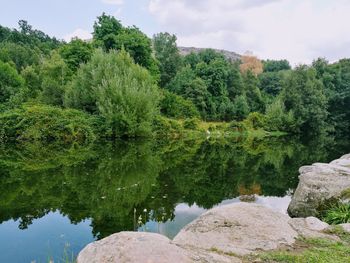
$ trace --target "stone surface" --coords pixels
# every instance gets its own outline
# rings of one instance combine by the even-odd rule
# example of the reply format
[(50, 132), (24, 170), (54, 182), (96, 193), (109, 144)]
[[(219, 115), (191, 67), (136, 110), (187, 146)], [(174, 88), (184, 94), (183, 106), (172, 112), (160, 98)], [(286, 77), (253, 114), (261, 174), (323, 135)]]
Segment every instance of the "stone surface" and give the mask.
[(345, 223), (347, 224), (340, 224), (340, 225), (343, 229), (345, 231), (349, 233), (350, 233), (350, 223)]
[(290, 217), (284, 214), (277, 212), (258, 204), (240, 203), (227, 205), (218, 207), (210, 210), (191, 223), (181, 230), (179, 234), (174, 238), (173, 242), (184, 248), (188, 249), (195, 248), (210, 251), (219, 251), (223, 254), (241, 255), (245, 255), (256, 251), (277, 249), (281, 246), (293, 245), (298, 234), (289, 224)]
[(231, 255), (225, 255), (219, 251), (203, 250), (195, 248), (189, 249), (184, 249), (174, 244), (167, 237), (155, 233), (135, 232), (120, 232), (98, 241), (89, 244), (80, 252), (77, 259), (77, 263), (110, 263), (123, 262), (168, 263), (188, 262), (219, 263), (240, 263), (241, 260)]
[(313, 217), (310, 217), (306, 218), (290, 218), (289, 223), (298, 234), (299, 237), (308, 238), (326, 238), (331, 239), (338, 240), (338, 238), (334, 236), (322, 232), (326, 230), (330, 227), (327, 223), (323, 222), (317, 218)]
[[(340, 241), (337, 236), (329, 234), (329, 230), (333, 227), (314, 217), (302, 218), (292, 218), (287, 215), (258, 204), (248, 203), (235, 203), (218, 207), (208, 211), (182, 229), (173, 241), (164, 236), (155, 233), (135, 232), (121, 232), (87, 245), (78, 255), (77, 263), (97, 263), (132, 262), (169, 263), (173, 262), (236, 263), (242, 262), (240, 257), (251, 253), (255, 254), (259, 252), (284, 248), (292, 249), (297, 238), (326, 238)], [(350, 224), (341, 224), (345, 231), (350, 231)]]
[(350, 153), (328, 164), (320, 163), (316, 163), (310, 166), (304, 166), (299, 169), (300, 174), (298, 186), (292, 198), (292, 200), (288, 208), (288, 213), (294, 217), (300, 217), (315, 216), (319, 207), (323, 202), (332, 198), (338, 198), (343, 191), (350, 188)]
[(140, 262), (165, 263), (172, 262), (176, 263), (179, 262), (194, 262), (185, 250), (175, 245), (171, 244), (171, 241), (166, 237), (158, 234), (139, 232), (121, 232), (112, 235), (99, 241), (94, 242), (86, 246), (79, 254), (77, 259), (77, 263), (98, 263), (131, 262)]
[[(237, 54), (237, 53), (225, 50), (218, 49), (214, 49), (215, 51), (224, 55), (227, 60), (234, 61), (239, 60), (241, 57), (241, 55)], [(184, 56), (190, 54), (191, 52), (196, 53), (206, 50), (206, 48), (187, 47), (178, 47), (180, 54)]]

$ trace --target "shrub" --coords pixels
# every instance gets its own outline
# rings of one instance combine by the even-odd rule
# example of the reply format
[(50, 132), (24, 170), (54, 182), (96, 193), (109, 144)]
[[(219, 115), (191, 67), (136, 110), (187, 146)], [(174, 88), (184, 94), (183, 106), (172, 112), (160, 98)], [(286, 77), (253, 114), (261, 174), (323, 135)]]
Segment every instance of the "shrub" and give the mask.
[(247, 118), (244, 122), (246, 126), (251, 128), (254, 129), (260, 129), (265, 127), (266, 121), (266, 117), (262, 114), (257, 112), (253, 112), (249, 114)]
[(179, 122), (159, 115), (154, 119), (153, 124), (153, 129), (157, 137), (176, 137), (183, 133), (183, 128)]
[(293, 127), (295, 122), (294, 120), (294, 116), (292, 111), (286, 112), (284, 104), (280, 99), (277, 99), (277, 100), (267, 107), (266, 114), (266, 129), (270, 131), (293, 131)]
[(106, 120), (106, 124), (109, 128), (112, 136), (117, 137), (126, 136), (130, 137), (139, 136), (146, 136), (150, 134), (152, 122), (154, 118), (158, 113), (159, 91), (153, 79), (147, 70), (138, 65), (134, 64), (129, 54), (124, 51), (119, 52), (113, 51), (109, 53), (105, 53), (101, 50), (97, 50), (92, 57), (90, 62), (81, 66), (77, 73), (76, 78), (68, 85), (64, 100), (65, 106), (83, 110), (90, 113), (102, 116)]
[(95, 119), (81, 111), (69, 109), (61, 110), (63, 109), (57, 107), (44, 105), (25, 105), (16, 109), (3, 112), (0, 116), (0, 137), (4, 140), (31, 141), (43, 141), (47, 142), (51, 141), (74, 142), (86, 142), (94, 140), (95, 138), (93, 126), (94, 126)]
[(4, 62), (0, 61), (0, 103), (4, 103), (9, 101), (10, 98), (20, 91), (24, 84), (24, 81), (21, 76), (17, 73), (16, 69), (9, 64)]
[(162, 100), (161, 98), (160, 105), (160, 109), (161, 113), (168, 117), (173, 118), (188, 118), (199, 117), (199, 113), (193, 102), (180, 96), (166, 90), (164, 90)]
[(198, 129), (199, 123), (200, 121), (196, 118), (192, 118), (190, 119), (186, 119), (184, 122), (184, 128), (187, 129), (195, 130)]
[(244, 132), (248, 129), (247, 128), (244, 124), (243, 122), (233, 121), (231, 122), (230, 122), (228, 126), (228, 130), (231, 131)]

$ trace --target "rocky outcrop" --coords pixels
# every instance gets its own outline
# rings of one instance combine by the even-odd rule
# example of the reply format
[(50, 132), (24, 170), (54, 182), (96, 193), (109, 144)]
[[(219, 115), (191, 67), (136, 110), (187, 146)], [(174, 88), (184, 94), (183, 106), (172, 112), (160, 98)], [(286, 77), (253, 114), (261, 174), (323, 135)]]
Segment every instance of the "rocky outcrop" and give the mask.
[(339, 198), (344, 191), (350, 188), (350, 153), (328, 164), (320, 163), (316, 163), (310, 166), (304, 166), (299, 169), (300, 174), (298, 186), (292, 198), (292, 200), (288, 208), (288, 213), (294, 217), (300, 217), (315, 216), (320, 206), (329, 200)]
[[(225, 50), (213, 49), (215, 51), (224, 55), (226, 59), (227, 59), (232, 62), (240, 59), (241, 57), (241, 55), (237, 54), (237, 53)], [(190, 54), (191, 52), (196, 53), (198, 53), (204, 50), (206, 50), (206, 48), (185, 47), (184, 47), (178, 47), (180, 54), (184, 56)]]
[(258, 250), (272, 250), (282, 246), (293, 244), (298, 234), (288, 223), (289, 219), (287, 215), (274, 211), (261, 205), (246, 203), (236, 203), (238, 204), (218, 207), (210, 210), (188, 225), (174, 238), (173, 242), (185, 248), (195, 247), (205, 250), (216, 250), (226, 254), (246, 255)]
[(316, 218), (291, 218), (287, 215), (275, 211), (261, 205), (249, 203), (236, 203), (222, 206), (209, 210), (184, 228), (172, 241), (165, 237), (155, 233), (133, 232), (121, 232), (87, 245), (80, 253), (77, 259), (77, 263), (132, 262), (232, 262), (242, 262), (241, 258), (248, 254), (255, 254), (260, 252), (282, 248), (292, 248), (296, 240), (301, 237), (309, 238), (318, 237), (337, 239), (337, 238), (325, 233), (330, 226)]
[(193, 262), (186, 250), (172, 244), (170, 240), (166, 237), (158, 234), (138, 232), (119, 232), (121, 233), (114, 234), (106, 238), (88, 245), (79, 253), (77, 260), (78, 263), (82, 263), (133, 262), (149, 262), (156, 263), (175, 262), (173, 263), (182, 262)]

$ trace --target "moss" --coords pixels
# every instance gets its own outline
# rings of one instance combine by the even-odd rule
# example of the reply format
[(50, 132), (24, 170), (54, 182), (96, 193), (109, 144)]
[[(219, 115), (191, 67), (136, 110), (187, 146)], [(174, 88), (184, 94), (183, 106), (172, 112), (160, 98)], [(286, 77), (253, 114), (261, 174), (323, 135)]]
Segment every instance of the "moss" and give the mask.
[(234, 257), (238, 257), (238, 255), (232, 252), (226, 252), (219, 249), (215, 247), (213, 247), (208, 251), (213, 252), (221, 255), (225, 255)]

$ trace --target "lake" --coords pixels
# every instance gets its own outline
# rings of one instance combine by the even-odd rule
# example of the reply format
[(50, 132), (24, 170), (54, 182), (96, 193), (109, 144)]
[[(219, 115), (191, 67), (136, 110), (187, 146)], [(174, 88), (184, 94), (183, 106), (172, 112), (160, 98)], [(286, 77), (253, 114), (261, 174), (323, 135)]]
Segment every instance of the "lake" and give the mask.
[(285, 212), (292, 194), (298, 183), (298, 168), (303, 165), (319, 162), (328, 162), (350, 151), (350, 142), (346, 140), (339, 141), (329, 137), (321, 137), (316, 139), (278, 138), (256, 139), (252, 138), (216, 139), (161, 141), (131, 141), (101, 142), (82, 146), (76, 145), (64, 146), (55, 144), (43, 145), (36, 143), (28, 143), (20, 145), (0, 145), (0, 262), (48, 262), (52, 259), (56, 262), (64, 262), (68, 258), (73, 258), (87, 243), (121, 231), (142, 231), (157, 232), (172, 238), (179, 232), (181, 228), (212, 207), (228, 203), (246, 201), (259, 203), (280, 211)]

